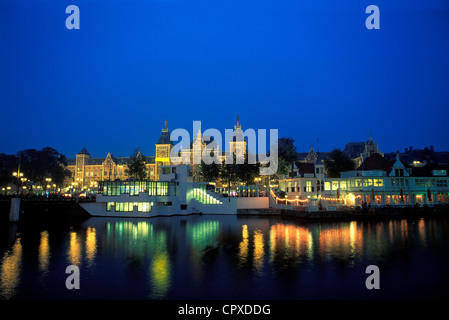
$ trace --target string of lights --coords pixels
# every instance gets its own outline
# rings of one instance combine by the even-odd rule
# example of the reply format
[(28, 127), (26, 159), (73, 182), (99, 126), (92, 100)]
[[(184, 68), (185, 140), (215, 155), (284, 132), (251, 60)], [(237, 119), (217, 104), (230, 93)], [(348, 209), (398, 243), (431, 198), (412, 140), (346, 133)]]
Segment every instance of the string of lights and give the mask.
[(293, 202), (297, 203), (297, 202), (301, 203), (305, 203), (309, 201), (309, 199), (301, 199), (297, 198), (293, 199), (281, 198), (276, 195), (273, 191), (272, 189), (270, 192), (273, 198), (277, 201), (284, 201), (292, 203)]
[[(272, 189), (270, 192), (272, 197), (277, 201), (279, 201), (289, 203), (296, 203), (300, 202), (301, 203), (305, 203), (310, 201), (310, 199), (302, 199), (294, 198), (296, 199), (281, 198), (276, 195)], [(363, 197), (360, 195), (355, 196), (353, 195), (346, 195), (348, 196), (338, 198), (330, 197), (326, 197), (320, 196), (321, 201), (322, 200), (329, 201), (344, 201), (345, 199), (345, 197), (353, 197), (354, 199), (361, 198)]]

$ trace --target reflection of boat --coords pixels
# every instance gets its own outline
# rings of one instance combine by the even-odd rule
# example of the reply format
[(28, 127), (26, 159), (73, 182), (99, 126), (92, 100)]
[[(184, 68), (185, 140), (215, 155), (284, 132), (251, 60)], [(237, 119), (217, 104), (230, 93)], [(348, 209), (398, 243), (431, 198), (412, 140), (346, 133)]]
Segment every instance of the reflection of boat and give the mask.
[(179, 165), (177, 166), (162, 166), (162, 170), (159, 181), (104, 181), (99, 184), (99, 191), (95, 202), (79, 203), (91, 216), (128, 217), (148, 217), (166, 215), (202, 213), (237, 214), (237, 199), (233, 198), (225, 197), (206, 188), (207, 183), (201, 182), (194, 182), (190, 174), (192, 167), (185, 165)]

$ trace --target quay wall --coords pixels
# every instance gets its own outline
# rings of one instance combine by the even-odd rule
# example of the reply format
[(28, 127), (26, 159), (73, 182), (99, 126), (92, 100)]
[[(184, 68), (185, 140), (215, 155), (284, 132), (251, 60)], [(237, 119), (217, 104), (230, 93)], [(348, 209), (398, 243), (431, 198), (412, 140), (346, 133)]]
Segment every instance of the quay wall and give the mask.
[[(90, 216), (88, 214), (76, 201), (63, 201), (55, 199), (37, 200), (27, 200), (21, 199), (20, 204), (19, 221), (30, 220), (40, 220), (66, 218), (75, 218), (84, 219)], [(11, 200), (0, 200), (0, 221), (8, 221)]]

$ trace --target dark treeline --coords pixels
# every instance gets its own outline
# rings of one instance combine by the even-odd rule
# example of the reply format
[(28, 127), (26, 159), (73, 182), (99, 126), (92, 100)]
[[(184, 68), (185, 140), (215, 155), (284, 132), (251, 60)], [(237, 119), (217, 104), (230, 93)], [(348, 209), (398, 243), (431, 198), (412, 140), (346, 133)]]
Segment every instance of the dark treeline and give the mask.
[(60, 186), (62, 185), (66, 177), (70, 177), (71, 173), (67, 168), (67, 160), (65, 155), (50, 147), (45, 147), (40, 150), (32, 149), (27, 149), (19, 152), (15, 155), (8, 155), (0, 152), (0, 185), (4, 186), (17, 183), (17, 177), (12, 174), (18, 171), (20, 166), (20, 171), (27, 180), (27, 184), (42, 185), (46, 184), (46, 179), (51, 177), (51, 183)]

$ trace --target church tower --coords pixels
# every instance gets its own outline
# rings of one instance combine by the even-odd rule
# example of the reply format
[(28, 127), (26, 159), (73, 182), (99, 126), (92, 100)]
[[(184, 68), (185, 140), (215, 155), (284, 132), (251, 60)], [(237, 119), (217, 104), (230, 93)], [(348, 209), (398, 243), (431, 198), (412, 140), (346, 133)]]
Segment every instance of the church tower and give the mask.
[(75, 175), (74, 180), (77, 184), (78, 187), (81, 188), (85, 185), (85, 168), (91, 156), (90, 154), (85, 147), (77, 154), (76, 153), (75, 171)]
[(173, 145), (171, 140), (170, 139), (170, 133), (168, 128), (167, 127), (167, 120), (165, 120), (165, 125), (158, 141), (156, 144), (156, 155), (155, 162), (161, 164), (166, 165), (170, 164), (170, 152)]
[(234, 126), (234, 131), (230, 142), (230, 148), (229, 150), (234, 154), (239, 155), (245, 155), (246, 151), (246, 142), (244, 138), (243, 132), (241, 128), (241, 126), (238, 115), (237, 116), (236, 123)]

